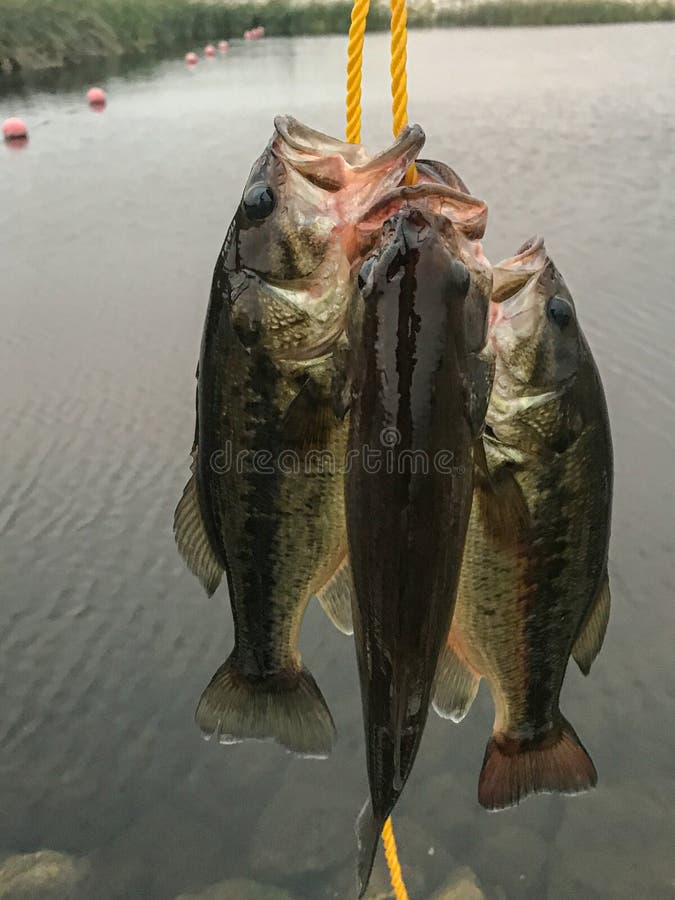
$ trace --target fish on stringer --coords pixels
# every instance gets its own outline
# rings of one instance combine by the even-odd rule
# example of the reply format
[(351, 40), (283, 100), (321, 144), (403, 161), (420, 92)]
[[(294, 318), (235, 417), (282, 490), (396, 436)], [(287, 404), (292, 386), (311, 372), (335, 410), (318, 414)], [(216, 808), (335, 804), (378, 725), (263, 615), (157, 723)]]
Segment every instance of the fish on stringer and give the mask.
[(478, 801), (489, 809), (502, 809), (538, 792), (580, 793), (595, 786), (597, 778), (595, 767), (573, 728), (559, 710), (559, 697), (570, 654), (585, 675), (601, 648), (609, 617), (610, 597), (607, 570), (612, 490), (612, 445), (605, 398), (598, 371), (578, 321), (575, 306), (566, 284), (547, 253), (542, 240), (532, 239), (515, 256), (495, 267), (495, 301), (491, 312), (490, 341), (496, 355), (496, 376), (486, 420), (485, 448), (490, 478), (515, 480), (527, 505), (528, 517), (519, 530), (490, 522), (490, 495), (478, 484), (470, 519), (453, 625), (439, 669), (434, 706), (443, 715), (459, 722), (467, 714), (483, 676), (488, 683), (495, 703), (495, 719), (479, 780)]
[[(362, 294), (352, 305), (347, 330), (347, 382), (336, 391), (350, 411), (349, 466), (345, 484), (349, 550), (354, 583), (353, 614), (365, 730), (370, 796), (357, 821), (360, 896), (366, 891), (382, 827), (397, 801), (410, 774), (424, 730), (438, 658), (449, 630), (472, 494), (473, 449), (481, 431), (489, 390), (491, 363), (484, 355), (492, 274), (477, 242), (486, 214), (485, 205), (454, 187), (438, 184), (435, 193), (421, 185), (408, 188), (406, 207), (386, 221), (377, 251), (363, 264), (359, 278)], [(385, 463), (374, 472), (363, 454), (366, 448), (378, 448)], [(418, 467), (418, 460), (433, 461), (432, 465)]]

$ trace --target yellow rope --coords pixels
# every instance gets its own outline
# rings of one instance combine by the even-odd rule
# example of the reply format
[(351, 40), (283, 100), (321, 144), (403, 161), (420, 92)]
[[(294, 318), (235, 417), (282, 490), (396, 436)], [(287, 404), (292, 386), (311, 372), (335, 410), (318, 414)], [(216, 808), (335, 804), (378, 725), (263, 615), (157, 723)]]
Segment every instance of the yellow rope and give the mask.
[(347, 96), (346, 100), (347, 114), (346, 140), (351, 143), (360, 143), (361, 137), (361, 102), (362, 62), (366, 23), (370, 0), (355, 0), (352, 12), (349, 33), (347, 73)]
[(406, 0), (391, 0), (391, 60), (390, 67), (392, 100), (393, 132), (396, 137), (408, 123), (407, 112), (407, 75), (406, 71), (407, 57), (407, 19)]
[[(391, 0), (391, 62), (390, 66), (391, 82), (393, 125), (394, 136), (398, 136), (408, 123), (407, 108), (408, 95), (407, 90), (407, 15), (406, 0)], [(407, 172), (405, 180), (407, 184), (414, 184), (417, 180), (416, 164), (412, 163)]]
[(396, 900), (409, 900), (407, 891), (402, 876), (400, 864), (398, 859), (396, 843), (393, 829), (391, 817), (386, 820), (382, 833), (382, 838), (384, 846), (386, 858), (389, 869), (391, 882), (394, 892)]
[[(347, 73), (346, 122), (346, 140), (351, 143), (359, 143), (361, 139), (361, 113), (363, 45), (370, 0), (354, 0), (349, 32)], [(391, 0), (391, 62), (390, 66), (393, 122), (393, 133), (396, 138), (408, 123), (407, 110), (407, 13), (406, 0)], [(406, 183), (413, 184), (418, 180), (414, 162), (406, 174)]]

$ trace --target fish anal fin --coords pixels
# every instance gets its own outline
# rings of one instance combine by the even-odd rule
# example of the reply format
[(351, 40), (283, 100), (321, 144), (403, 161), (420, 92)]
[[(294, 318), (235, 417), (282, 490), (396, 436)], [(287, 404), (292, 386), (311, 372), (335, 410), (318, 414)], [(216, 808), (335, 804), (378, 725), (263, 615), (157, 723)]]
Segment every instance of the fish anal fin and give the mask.
[(602, 647), (609, 619), (611, 602), (608, 578), (606, 574), (598, 592), (581, 626), (572, 650), (572, 655), (583, 674), (588, 676), (592, 664)]
[(347, 635), (353, 634), (352, 610), (351, 603), (354, 589), (352, 574), (348, 556), (345, 555), (332, 577), (316, 594), (317, 599), (328, 617), (341, 632)]
[(197, 576), (209, 596), (213, 594), (219, 585), (223, 574), (223, 568), (213, 550), (207, 534), (200, 508), (195, 474), (193, 474), (186, 484), (181, 498), (175, 510), (173, 528), (176, 543), (178, 550), (191, 572)]
[(455, 642), (451, 630), (451, 635), (442, 651), (437, 668), (433, 706), (438, 715), (444, 718), (448, 718), (457, 723), (461, 722), (467, 714), (478, 691), (481, 676), (470, 665)]
[(218, 669), (201, 697), (194, 717), (206, 737), (215, 736), (221, 744), (237, 743), (247, 740), (274, 740), (290, 751), (304, 757), (326, 758), (330, 753), (336, 737), (335, 725), (322, 693), (308, 669), (302, 667), (294, 671), (280, 672), (268, 677), (252, 679), (240, 670), (232, 656)]
[(478, 798), (481, 805), (490, 810), (504, 809), (517, 804), (528, 795), (539, 793), (554, 793), (573, 794), (585, 792), (597, 784), (597, 774), (592, 761), (570, 724), (561, 716), (558, 722), (550, 732), (537, 741), (522, 741), (495, 733), (488, 742), (479, 781)]

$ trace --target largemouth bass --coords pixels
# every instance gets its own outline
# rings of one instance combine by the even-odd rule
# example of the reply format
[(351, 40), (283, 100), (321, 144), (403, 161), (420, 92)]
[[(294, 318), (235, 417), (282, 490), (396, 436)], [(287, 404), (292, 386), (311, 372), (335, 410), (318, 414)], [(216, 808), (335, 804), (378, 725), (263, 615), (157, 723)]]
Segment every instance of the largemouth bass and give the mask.
[(529, 516), (521, 529), (496, 532), (485, 516), (489, 497), (476, 495), (470, 519), (456, 607), (447, 652), (439, 668), (435, 707), (445, 716), (461, 721), (472, 703), (481, 676), (487, 679), (495, 705), (494, 729), (486, 749), (478, 790), (479, 803), (491, 810), (507, 807), (536, 792), (578, 793), (596, 785), (596, 769), (575, 732), (559, 710), (559, 696), (570, 654), (586, 675), (603, 642), (610, 604), (607, 570), (612, 488), (612, 447), (605, 399), (598, 371), (578, 321), (572, 296), (540, 240), (532, 240), (513, 258), (495, 266), (495, 295), (500, 302), (491, 309), (490, 341), (496, 355), (496, 375), (486, 421), (485, 447), (490, 476), (515, 479), (526, 503)]
[(302, 755), (326, 756), (336, 736), (333, 721), (321, 692), (300, 658), (298, 639), (304, 611), (312, 595), (323, 591), (330, 616), (349, 631), (348, 592), (342, 591), (347, 544), (344, 518), (343, 461), (347, 440), (347, 424), (336, 417), (332, 402), (333, 350), (342, 333), (364, 242), (356, 226), (366, 212), (397, 185), (424, 142), (422, 129), (408, 127), (388, 150), (372, 158), (361, 146), (346, 144), (311, 130), (289, 117), (278, 117), (271, 142), (254, 165), (215, 268), (199, 359), (193, 473), (176, 510), (174, 527), (178, 549), (210, 595), (226, 573), (235, 627), (234, 648), (202, 695), (195, 715), (201, 730), (227, 744), (247, 739), (271, 739)]
[(383, 824), (396, 803), (411, 772), (425, 726), (438, 658), (449, 631), (472, 493), (473, 447), (481, 430), (487, 399), (487, 379), (478, 379), (480, 399), (475, 389), (486, 337), (491, 278), (490, 267), (461, 229), (470, 219), (472, 236), (477, 237), (476, 218), (485, 223), (486, 206), (463, 192), (443, 187), (423, 201), (424, 184), (407, 190), (408, 206), (386, 222), (378, 250), (362, 266), (359, 278), (362, 296), (354, 302), (347, 334), (351, 357), (349, 462), (345, 485), (349, 549), (354, 582), (353, 619), (364, 718), (370, 797), (358, 819), (360, 897), (365, 893)]

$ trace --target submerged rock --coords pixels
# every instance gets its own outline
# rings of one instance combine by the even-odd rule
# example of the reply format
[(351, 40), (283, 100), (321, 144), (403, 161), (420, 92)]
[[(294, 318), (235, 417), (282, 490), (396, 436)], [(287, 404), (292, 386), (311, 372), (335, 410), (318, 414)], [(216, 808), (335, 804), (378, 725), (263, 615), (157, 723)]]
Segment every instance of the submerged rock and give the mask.
[(199, 892), (179, 895), (175, 900), (295, 900), (286, 890), (270, 885), (261, 884), (245, 878), (235, 878), (226, 880), (210, 886)]
[(64, 853), (50, 850), (42, 850), (34, 853), (10, 855), (0, 863), (0, 900), (83, 900), (87, 894), (86, 886), (92, 871), (87, 862)]
[(321, 874), (352, 859), (355, 852), (354, 820), (356, 804), (353, 797), (344, 794), (328, 795), (325, 769), (308, 766), (306, 770), (291, 772), (277, 794), (270, 802), (260, 818), (251, 840), (249, 870), (273, 881), (292, 879), (299, 876), (319, 878)]
[(437, 891), (433, 895), (432, 900), (485, 900), (485, 895), (479, 884), (478, 880), (474, 872), (469, 867), (462, 867), (457, 869), (448, 881)]

